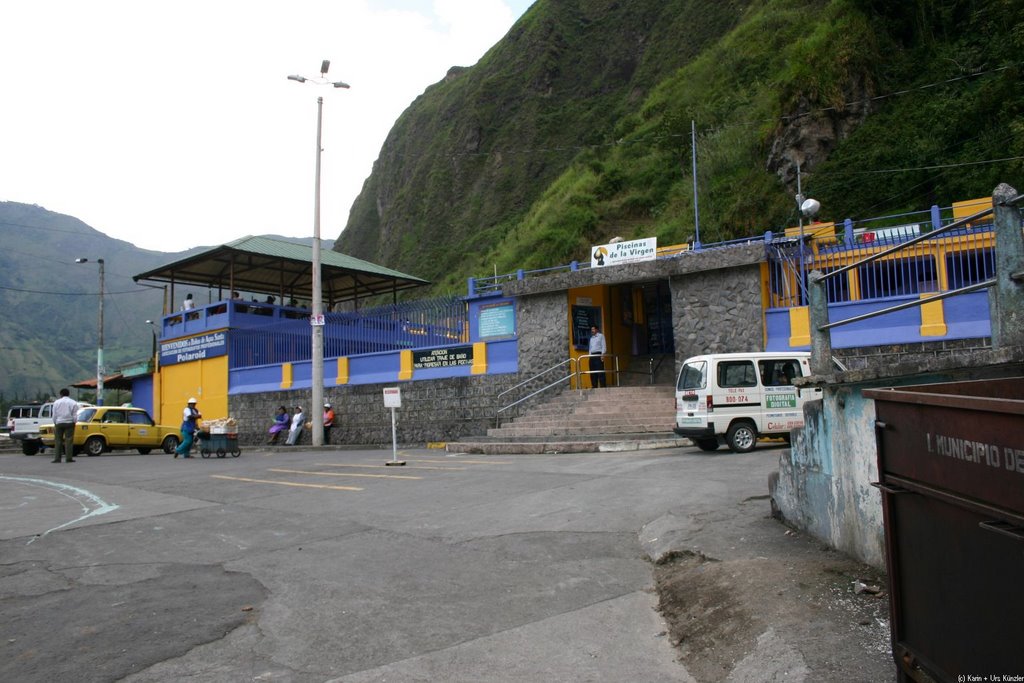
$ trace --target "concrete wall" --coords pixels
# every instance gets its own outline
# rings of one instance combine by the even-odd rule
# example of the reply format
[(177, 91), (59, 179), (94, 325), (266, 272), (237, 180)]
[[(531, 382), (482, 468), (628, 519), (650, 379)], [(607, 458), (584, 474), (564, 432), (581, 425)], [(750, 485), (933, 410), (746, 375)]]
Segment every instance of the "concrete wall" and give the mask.
[(792, 448), (781, 452), (778, 475), (770, 483), (773, 510), (789, 524), (870, 565), (884, 570), (884, 532), (880, 494), (870, 483), (878, 481), (874, 401), (863, 397), (862, 390), (870, 388), (1019, 376), (1024, 374), (1024, 349), (1018, 347), (999, 350), (988, 348), (951, 348), (946, 341), (927, 349), (890, 347), (888, 353), (875, 355), (873, 364), (833, 376), (822, 382), (823, 398), (805, 405), (805, 428), (793, 432)]

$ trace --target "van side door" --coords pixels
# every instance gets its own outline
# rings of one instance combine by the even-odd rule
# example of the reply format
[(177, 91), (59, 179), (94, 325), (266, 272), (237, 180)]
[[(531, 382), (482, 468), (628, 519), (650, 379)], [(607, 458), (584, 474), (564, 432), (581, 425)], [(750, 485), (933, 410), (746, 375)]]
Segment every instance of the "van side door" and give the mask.
[(740, 417), (749, 418), (754, 421), (758, 431), (762, 431), (762, 391), (754, 361), (750, 359), (718, 360), (715, 372), (715, 381), (716, 387), (713, 399), (716, 431), (725, 431), (733, 419)]
[(777, 358), (766, 359), (759, 362), (760, 375), (764, 384), (764, 433), (785, 433), (804, 425), (802, 407), (803, 401), (799, 399), (799, 393), (792, 381), (804, 375), (799, 357)]

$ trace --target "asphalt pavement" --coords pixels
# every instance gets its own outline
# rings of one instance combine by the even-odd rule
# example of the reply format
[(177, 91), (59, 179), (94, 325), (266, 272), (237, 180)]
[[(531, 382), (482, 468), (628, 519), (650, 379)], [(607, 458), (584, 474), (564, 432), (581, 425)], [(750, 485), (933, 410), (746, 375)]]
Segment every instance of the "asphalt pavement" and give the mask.
[[(773, 624), (770, 654), (763, 644), (744, 647), (747, 656), (720, 675), (701, 665), (670, 635), (655, 592), (655, 562), (685, 553), (727, 561), (783, 564), (797, 551), (835, 563), (835, 557), (768, 518), (767, 480), (778, 459), (778, 449), (709, 454), (690, 448), (576, 455), (463, 456), (430, 449), (400, 449), (404, 467), (388, 467), (392, 450), (305, 450), (243, 451), (241, 458), (175, 459), (165, 454), (111, 454), (55, 465), (45, 456), (0, 455), (0, 681), (182, 681), (697, 681), (722, 680), (855, 680), (817, 663), (811, 644)], [(863, 658), (866, 681), (892, 670), (883, 631), (850, 638), (850, 658)], [(828, 617), (840, 623), (859, 617), (839, 604)], [(770, 670), (756, 663), (773, 657)]]

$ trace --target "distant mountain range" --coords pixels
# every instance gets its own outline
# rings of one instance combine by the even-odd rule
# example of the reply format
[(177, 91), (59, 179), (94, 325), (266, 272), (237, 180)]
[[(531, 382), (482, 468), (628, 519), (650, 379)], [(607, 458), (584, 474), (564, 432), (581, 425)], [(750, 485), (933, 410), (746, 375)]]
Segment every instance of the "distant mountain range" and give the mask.
[[(154, 329), (144, 321), (159, 319), (164, 309), (164, 289), (143, 286), (132, 281), (133, 276), (208, 248), (200, 247), (182, 252), (169, 253), (140, 249), (127, 242), (107, 236), (74, 217), (48, 211), (40, 206), (13, 202), (0, 202), (0, 309), (3, 313), (0, 343), (0, 406), (18, 400), (49, 398), (67, 384), (95, 377), (98, 340), (98, 258), (104, 259), (104, 359), (108, 372), (116, 371), (119, 366), (150, 357)], [(312, 239), (269, 236), (299, 244), (312, 244)], [(89, 259), (84, 263), (75, 263), (76, 257)]]

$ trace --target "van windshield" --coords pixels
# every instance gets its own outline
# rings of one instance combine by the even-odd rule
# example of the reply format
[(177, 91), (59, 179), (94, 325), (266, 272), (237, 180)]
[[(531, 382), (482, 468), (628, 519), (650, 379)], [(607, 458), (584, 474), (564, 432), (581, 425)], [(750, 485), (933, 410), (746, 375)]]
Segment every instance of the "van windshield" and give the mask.
[(707, 365), (707, 361), (698, 361), (684, 364), (679, 376), (677, 386), (677, 391), (703, 389), (706, 387)]

